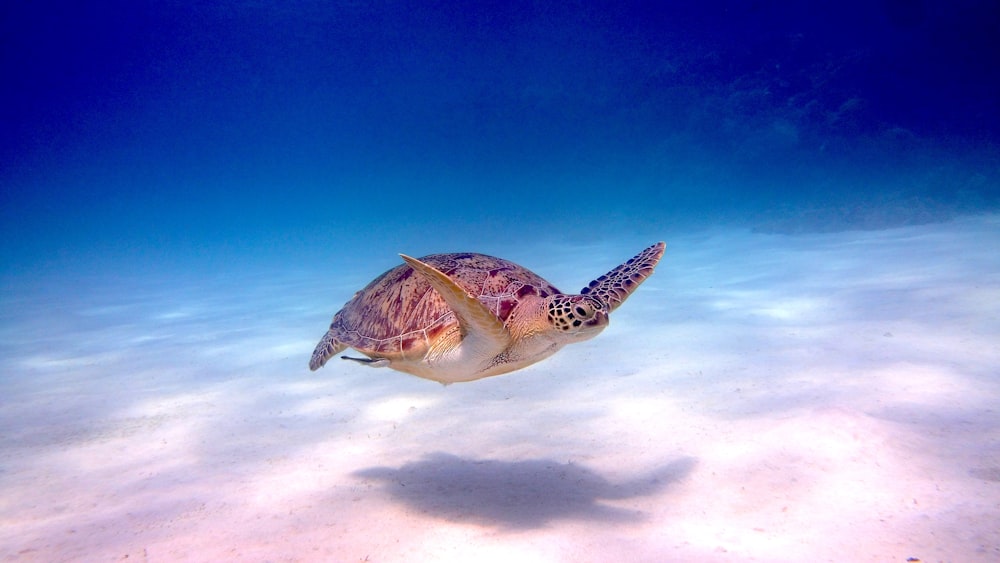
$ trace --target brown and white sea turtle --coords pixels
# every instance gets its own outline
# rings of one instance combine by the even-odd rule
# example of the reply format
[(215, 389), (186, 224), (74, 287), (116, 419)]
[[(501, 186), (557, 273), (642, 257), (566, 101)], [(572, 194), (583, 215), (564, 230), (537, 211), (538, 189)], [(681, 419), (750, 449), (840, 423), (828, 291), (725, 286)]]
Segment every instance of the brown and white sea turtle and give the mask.
[(565, 294), (525, 267), (503, 259), (476, 253), (436, 254), (417, 259), (401, 254), (405, 263), (382, 274), (359, 292), (335, 315), (328, 331), (315, 348), (310, 361), (310, 370), (321, 368), (331, 356), (351, 347), (368, 358), (342, 357), (375, 367), (387, 367), (442, 383), (463, 382), (511, 372), (544, 359), (567, 344), (592, 338), (609, 324), (608, 316), (651, 274), (666, 249), (661, 241), (586, 285), (579, 294)]

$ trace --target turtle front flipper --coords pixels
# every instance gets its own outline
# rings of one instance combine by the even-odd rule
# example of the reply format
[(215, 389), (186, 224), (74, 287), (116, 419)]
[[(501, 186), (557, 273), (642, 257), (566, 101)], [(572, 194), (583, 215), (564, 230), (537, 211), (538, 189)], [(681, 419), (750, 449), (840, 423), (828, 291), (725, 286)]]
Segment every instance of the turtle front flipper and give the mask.
[(599, 299), (607, 305), (610, 312), (620, 306), (642, 282), (652, 274), (665, 249), (665, 242), (660, 242), (647, 248), (629, 260), (593, 281), (579, 292), (584, 295), (590, 295)]
[(402, 259), (429, 283), (441, 296), (458, 319), (463, 347), (471, 345), (476, 349), (475, 355), (485, 359), (493, 357), (508, 347), (511, 341), (511, 335), (500, 319), (485, 305), (461, 287), (445, 274), (433, 267), (417, 259), (401, 254)]
[(330, 357), (346, 349), (347, 345), (337, 340), (334, 329), (332, 327), (324, 336), (317, 345), (311, 357), (309, 365), (311, 371), (315, 371), (321, 367), (323, 367)]

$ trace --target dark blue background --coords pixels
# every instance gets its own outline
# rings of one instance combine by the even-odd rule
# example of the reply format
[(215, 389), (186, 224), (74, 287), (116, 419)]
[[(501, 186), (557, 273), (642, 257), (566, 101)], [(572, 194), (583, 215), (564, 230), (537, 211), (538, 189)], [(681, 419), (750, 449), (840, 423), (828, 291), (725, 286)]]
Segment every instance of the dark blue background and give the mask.
[(214, 249), (255, 252), (288, 244), (351, 244), (447, 230), (474, 249), (478, 237), (529, 235), (566, 227), (582, 236), (606, 237), (634, 223), (648, 228), (725, 221), (778, 231), (872, 228), (941, 219), (960, 213), (995, 209), (1000, 195), (997, 141), (1000, 130), (1000, 8), (995, 1), (900, 0), (817, 2), (758, 1), (656, 2), (130, 2), (6, 2), (0, 11), (3, 99), (0, 105), (0, 174), (3, 263), (6, 269), (65, 254)]

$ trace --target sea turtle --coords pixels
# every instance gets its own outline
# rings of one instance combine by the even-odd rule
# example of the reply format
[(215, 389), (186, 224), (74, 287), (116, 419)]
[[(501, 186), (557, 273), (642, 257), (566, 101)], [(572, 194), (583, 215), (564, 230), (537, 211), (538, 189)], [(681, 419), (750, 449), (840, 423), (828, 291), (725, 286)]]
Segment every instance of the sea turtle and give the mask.
[(665, 244), (660, 241), (585, 286), (579, 294), (565, 294), (528, 269), (506, 260), (477, 253), (454, 253), (430, 255), (417, 259), (401, 254), (405, 263), (384, 273), (359, 292), (334, 316), (328, 331), (316, 346), (309, 363), (311, 371), (322, 367), (331, 356), (351, 347), (368, 358), (344, 358), (375, 367), (386, 367), (443, 383), (471, 381), (517, 370), (548, 357), (567, 344), (592, 338), (609, 324), (608, 314), (620, 305), (651, 274), (664, 252)]

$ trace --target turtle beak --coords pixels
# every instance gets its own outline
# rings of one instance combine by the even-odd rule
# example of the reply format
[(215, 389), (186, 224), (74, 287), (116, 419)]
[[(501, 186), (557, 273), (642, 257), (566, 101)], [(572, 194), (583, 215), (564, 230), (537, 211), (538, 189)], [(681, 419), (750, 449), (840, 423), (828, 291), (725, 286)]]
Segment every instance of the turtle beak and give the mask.
[(602, 310), (596, 312), (593, 318), (587, 323), (594, 326), (598, 326), (603, 328), (609, 324), (609, 316), (606, 311)]
[(579, 333), (582, 339), (589, 339), (601, 332), (609, 323), (609, 317), (606, 311), (602, 310), (598, 310), (592, 318), (587, 320)]

